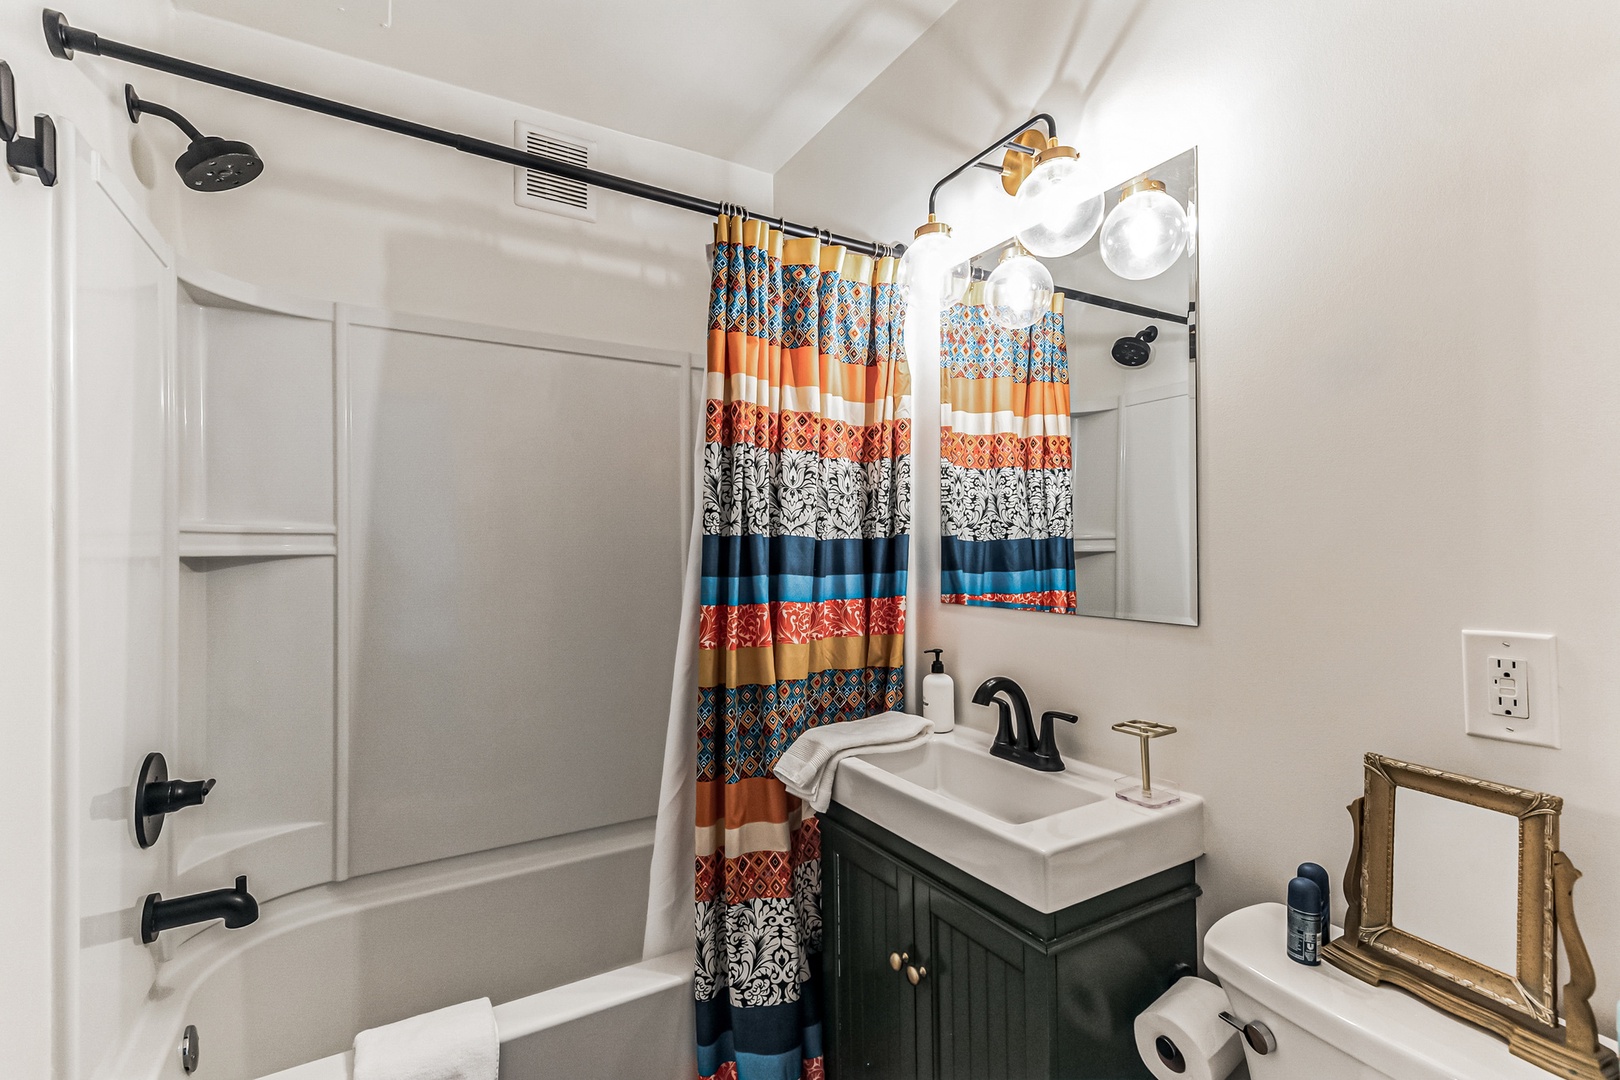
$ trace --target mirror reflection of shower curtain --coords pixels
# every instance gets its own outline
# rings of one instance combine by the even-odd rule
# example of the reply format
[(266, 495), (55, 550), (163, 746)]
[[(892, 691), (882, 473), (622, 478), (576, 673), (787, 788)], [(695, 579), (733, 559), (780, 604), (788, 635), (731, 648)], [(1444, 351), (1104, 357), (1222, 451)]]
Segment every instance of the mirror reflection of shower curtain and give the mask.
[(1054, 295), (1052, 310), (1027, 331), (1010, 331), (991, 321), (982, 299), (982, 283), (975, 283), (962, 302), (943, 312), (941, 327), (941, 554), (943, 602), (1073, 614), (1076, 607), (1069, 377), (1061, 294)]

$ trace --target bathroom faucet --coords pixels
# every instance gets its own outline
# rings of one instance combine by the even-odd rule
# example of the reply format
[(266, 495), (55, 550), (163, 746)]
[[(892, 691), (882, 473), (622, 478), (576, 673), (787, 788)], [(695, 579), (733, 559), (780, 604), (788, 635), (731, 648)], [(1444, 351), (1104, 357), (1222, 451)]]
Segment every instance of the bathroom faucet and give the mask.
[(162, 931), (214, 919), (223, 919), (226, 928), (240, 928), (256, 921), (259, 914), (257, 901), (248, 891), (247, 876), (238, 876), (234, 888), (221, 889), (164, 900), (160, 893), (149, 893), (142, 908), (141, 937), (144, 944), (153, 944)]
[(1065, 767), (1055, 742), (1054, 720), (1076, 723), (1078, 718), (1073, 714), (1051, 711), (1043, 712), (1039, 732), (1036, 731), (1027, 697), (1021, 687), (1013, 680), (1004, 676), (994, 676), (984, 681), (975, 692), (972, 703), (982, 706), (996, 704), (1000, 713), (997, 732), (990, 750), (991, 754), (1039, 771), (1063, 771)]

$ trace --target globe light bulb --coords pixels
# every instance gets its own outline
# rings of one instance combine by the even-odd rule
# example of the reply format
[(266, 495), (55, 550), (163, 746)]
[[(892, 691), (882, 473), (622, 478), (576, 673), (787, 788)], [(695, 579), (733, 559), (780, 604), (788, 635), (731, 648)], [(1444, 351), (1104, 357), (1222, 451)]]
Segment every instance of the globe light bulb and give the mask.
[(1022, 330), (1034, 326), (1050, 308), (1054, 291), (1053, 279), (1045, 266), (1015, 243), (1004, 256), (985, 284), (985, 306), (992, 321), (1007, 329)]
[(971, 281), (971, 260), (951, 234), (949, 228), (930, 215), (929, 222), (918, 229), (913, 242), (904, 253), (896, 272), (896, 284), (909, 302), (932, 303), (947, 307), (959, 301), (965, 293)]
[(1179, 202), (1167, 194), (1162, 183), (1154, 180), (1143, 180), (1125, 187), (1119, 203), (1109, 214), (1102, 228), (1099, 244), (1104, 262), (1116, 275), (1129, 280), (1142, 280), (1162, 273), (1175, 263), (1186, 249), (1188, 223), (1186, 214)]
[(1018, 221), (1031, 223), (1018, 233), (1018, 240), (1033, 255), (1050, 258), (1062, 257), (1077, 251), (1095, 234), (1102, 220), (1104, 207), (1102, 192), (1073, 150), (1067, 147), (1052, 147), (1037, 156), (1035, 168), (1021, 183), (1016, 194)]

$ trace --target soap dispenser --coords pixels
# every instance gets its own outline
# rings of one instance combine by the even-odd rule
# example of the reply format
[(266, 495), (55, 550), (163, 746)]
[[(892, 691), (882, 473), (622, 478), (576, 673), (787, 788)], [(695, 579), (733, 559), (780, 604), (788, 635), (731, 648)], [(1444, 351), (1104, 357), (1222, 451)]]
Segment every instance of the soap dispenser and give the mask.
[(931, 721), (933, 733), (943, 733), (951, 731), (955, 724), (954, 680), (944, 670), (941, 649), (924, 650), (934, 655), (930, 672), (922, 682), (923, 716)]

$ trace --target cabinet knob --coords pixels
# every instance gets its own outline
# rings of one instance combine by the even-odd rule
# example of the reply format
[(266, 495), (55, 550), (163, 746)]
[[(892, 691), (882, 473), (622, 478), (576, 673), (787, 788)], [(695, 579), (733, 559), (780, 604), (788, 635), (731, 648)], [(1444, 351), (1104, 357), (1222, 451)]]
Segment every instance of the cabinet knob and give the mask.
[(907, 966), (905, 974), (910, 984), (914, 986), (918, 985), (927, 974), (926, 967), (920, 966)]
[(908, 953), (902, 952), (892, 952), (889, 956), (889, 964), (892, 970), (899, 972), (903, 965), (907, 964), (910, 959)]

